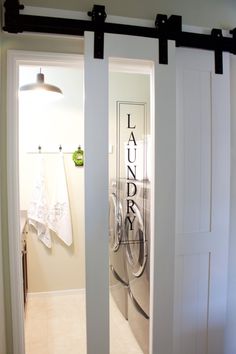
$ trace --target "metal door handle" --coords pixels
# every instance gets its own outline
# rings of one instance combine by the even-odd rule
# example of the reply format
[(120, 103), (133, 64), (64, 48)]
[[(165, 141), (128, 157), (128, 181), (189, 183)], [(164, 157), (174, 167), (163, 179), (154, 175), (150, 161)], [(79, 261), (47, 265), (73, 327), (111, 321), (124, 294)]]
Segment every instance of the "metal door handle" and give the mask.
[(110, 267), (112, 273), (116, 279), (117, 280), (125, 286), (128, 287), (129, 284), (124, 281), (118, 274), (115, 270), (113, 266), (111, 264)]

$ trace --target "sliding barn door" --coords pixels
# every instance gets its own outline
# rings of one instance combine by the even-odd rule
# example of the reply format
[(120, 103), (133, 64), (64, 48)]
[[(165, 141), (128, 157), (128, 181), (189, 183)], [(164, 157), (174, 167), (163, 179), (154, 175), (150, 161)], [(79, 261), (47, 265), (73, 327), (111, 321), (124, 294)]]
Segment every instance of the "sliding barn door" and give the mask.
[(174, 249), (175, 227), (175, 180), (176, 136), (175, 53), (175, 45), (172, 41), (168, 43), (169, 65), (159, 65), (158, 40), (146, 38), (105, 34), (104, 45), (104, 59), (94, 59), (93, 53), (94, 43), (94, 33), (85, 33), (85, 40), (85, 231), (86, 253), (86, 297), (87, 319), (87, 354), (109, 354), (109, 291), (108, 222), (108, 151), (108, 126), (109, 122), (108, 111), (108, 82), (109, 66), (111, 62), (127, 61), (136, 65), (149, 64), (151, 68), (151, 134), (153, 158), (152, 165), (152, 200), (151, 215), (152, 219), (151, 254), (151, 264), (150, 353), (157, 354), (172, 354), (174, 281)]
[(210, 52), (186, 49), (177, 49), (177, 150), (176, 159), (177, 172), (176, 195), (176, 217), (175, 302), (174, 343), (174, 354), (224, 354), (224, 336), (227, 288), (228, 229), (229, 223), (229, 200), (230, 172), (229, 168), (230, 148), (229, 76), (229, 56), (224, 54), (224, 75), (215, 75), (214, 70), (214, 54)]

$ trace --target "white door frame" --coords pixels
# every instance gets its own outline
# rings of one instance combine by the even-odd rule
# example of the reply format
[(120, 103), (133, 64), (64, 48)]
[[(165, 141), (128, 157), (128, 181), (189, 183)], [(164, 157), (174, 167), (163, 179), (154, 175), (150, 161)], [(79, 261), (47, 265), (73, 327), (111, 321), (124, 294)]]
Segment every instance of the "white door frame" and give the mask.
[(11, 299), (12, 311), (12, 316), (13, 346), (14, 354), (25, 354), (24, 331), (24, 305), (22, 283), (23, 278), (21, 256), (20, 225), (20, 216), (19, 211), (20, 207), (19, 198), (19, 133), (18, 110), (18, 102), (19, 74), (19, 66), (28, 64), (41, 66), (40, 65), (58, 66), (81, 67), (84, 55), (25, 51), (9, 50), (7, 57), (7, 151), (8, 205), (8, 224), (9, 246), (10, 270)]
[[(2, 320), (1, 319), (0, 336), (0, 353), (5, 353), (6, 351), (5, 331), (5, 319), (4, 300), (5, 296), (4, 295), (4, 289), (3, 270), (3, 266), (2, 247), (2, 243), (1, 224), (1, 206), (0, 208), (0, 317)], [(0, 192), (1, 194), (1, 190)]]

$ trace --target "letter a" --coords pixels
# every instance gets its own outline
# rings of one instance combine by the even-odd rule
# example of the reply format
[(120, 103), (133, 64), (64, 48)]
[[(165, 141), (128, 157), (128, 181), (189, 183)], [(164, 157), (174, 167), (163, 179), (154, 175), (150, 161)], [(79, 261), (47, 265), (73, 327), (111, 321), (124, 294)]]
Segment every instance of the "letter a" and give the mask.
[(128, 146), (129, 144), (129, 142), (133, 142), (135, 146), (136, 144), (137, 146), (136, 141), (134, 135), (134, 134), (135, 133), (131, 132), (128, 142)]

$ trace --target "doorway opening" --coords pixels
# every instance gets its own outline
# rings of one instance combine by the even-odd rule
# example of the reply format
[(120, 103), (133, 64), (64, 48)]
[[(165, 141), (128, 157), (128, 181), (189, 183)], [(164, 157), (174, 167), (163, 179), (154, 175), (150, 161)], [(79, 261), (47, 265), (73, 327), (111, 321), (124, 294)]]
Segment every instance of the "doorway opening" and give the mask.
[[(34, 63), (30, 60), (19, 65), (19, 87), (23, 88), (30, 83), (36, 83), (36, 77), (39, 72), (43, 73), (46, 84), (53, 84), (62, 91), (61, 97), (55, 100), (45, 91), (45, 97), (41, 96), (39, 91), (19, 91), (19, 198), (20, 236), (22, 247), (23, 293), (25, 318), (25, 353), (50, 352), (59, 352), (63, 349), (73, 353), (78, 347), (81, 353), (86, 353), (85, 279), (84, 201), (84, 171), (83, 164), (76, 165), (73, 158), (78, 150), (83, 151), (84, 142), (83, 83), (83, 61), (81, 57), (74, 64), (65, 62), (57, 63), (41, 61), (40, 63)], [(64, 331), (67, 335), (61, 335)]]
[[(83, 56), (66, 54), (14, 51), (8, 51), (8, 137), (7, 141), (9, 186), (8, 191), (9, 219), (9, 236), (11, 283), (11, 294), (13, 321), (13, 340), (14, 352), (23, 354), (50, 351), (62, 347), (69, 349), (77, 344), (86, 353), (86, 339), (84, 241), (84, 217), (83, 213), (84, 181), (83, 168), (77, 169), (70, 153), (78, 150), (78, 145), (83, 146), (83, 124), (84, 120), (83, 107)], [(43, 71), (47, 83), (51, 83), (61, 88), (63, 95), (61, 101), (44, 100), (40, 97), (33, 99), (19, 93), (20, 87), (36, 82), (36, 76)], [(63, 331), (72, 334), (66, 337), (60, 335)], [(47, 208), (43, 219), (42, 204)], [(76, 315), (81, 320), (77, 321)], [(51, 226), (49, 221), (51, 216)]]
[[(39, 72), (44, 74), (45, 82), (57, 86), (62, 90), (63, 99), (42, 101), (27, 98), (19, 92), (16, 100), (9, 110), (9, 116), (14, 118), (9, 120), (9, 143), (8, 150), (9, 156), (13, 156), (13, 165), (9, 166), (11, 176), (9, 185), (13, 186), (9, 195), (11, 210), (16, 223), (11, 223), (10, 237), (12, 284), (15, 322), (15, 346), (19, 348), (20, 343), (22, 353), (57, 352), (68, 350), (71, 354), (79, 349), (81, 353), (86, 354), (85, 268), (84, 209), (84, 165), (76, 166), (73, 153), (84, 147), (84, 128), (83, 57), (77, 56), (12, 51), (10, 63), (16, 72), (11, 83), (13, 89), (17, 91), (20, 87), (36, 81), (36, 77)], [(41, 176), (41, 198), (47, 201), (49, 212), (60, 190), (61, 176), (58, 171), (62, 173), (67, 188), (72, 234), (71, 244), (58, 230), (52, 228), (47, 216), (43, 236), (38, 224), (42, 220), (37, 220), (32, 210), (39, 187), (39, 176)], [(113, 115), (112, 109), (117, 106), (117, 102), (122, 100), (145, 101), (149, 106), (149, 94), (147, 90), (145, 99), (141, 96), (150, 84), (148, 73), (125, 73), (124, 66), (117, 70), (117, 62), (111, 69), (111, 80), (110, 84), (113, 89), (111, 100), (115, 104), (109, 113), (116, 120), (117, 116)], [(110, 354), (123, 353), (116, 345), (118, 328), (121, 347), (124, 353), (135, 346), (138, 354), (143, 352), (129, 322), (121, 316), (117, 305), (111, 295), (110, 300), (110, 337), (111, 341)], [(142, 77), (146, 83), (133, 97), (129, 94), (121, 96), (122, 86), (135, 77), (140, 81)], [(112, 142), (109, 157), (112, 168), (112, 158), (116, 158), (116, 141)], [(63, 157), (63, 167), (60, 171), (61, 157)], [(56, 214), (60, 209), (56, 208)]]

